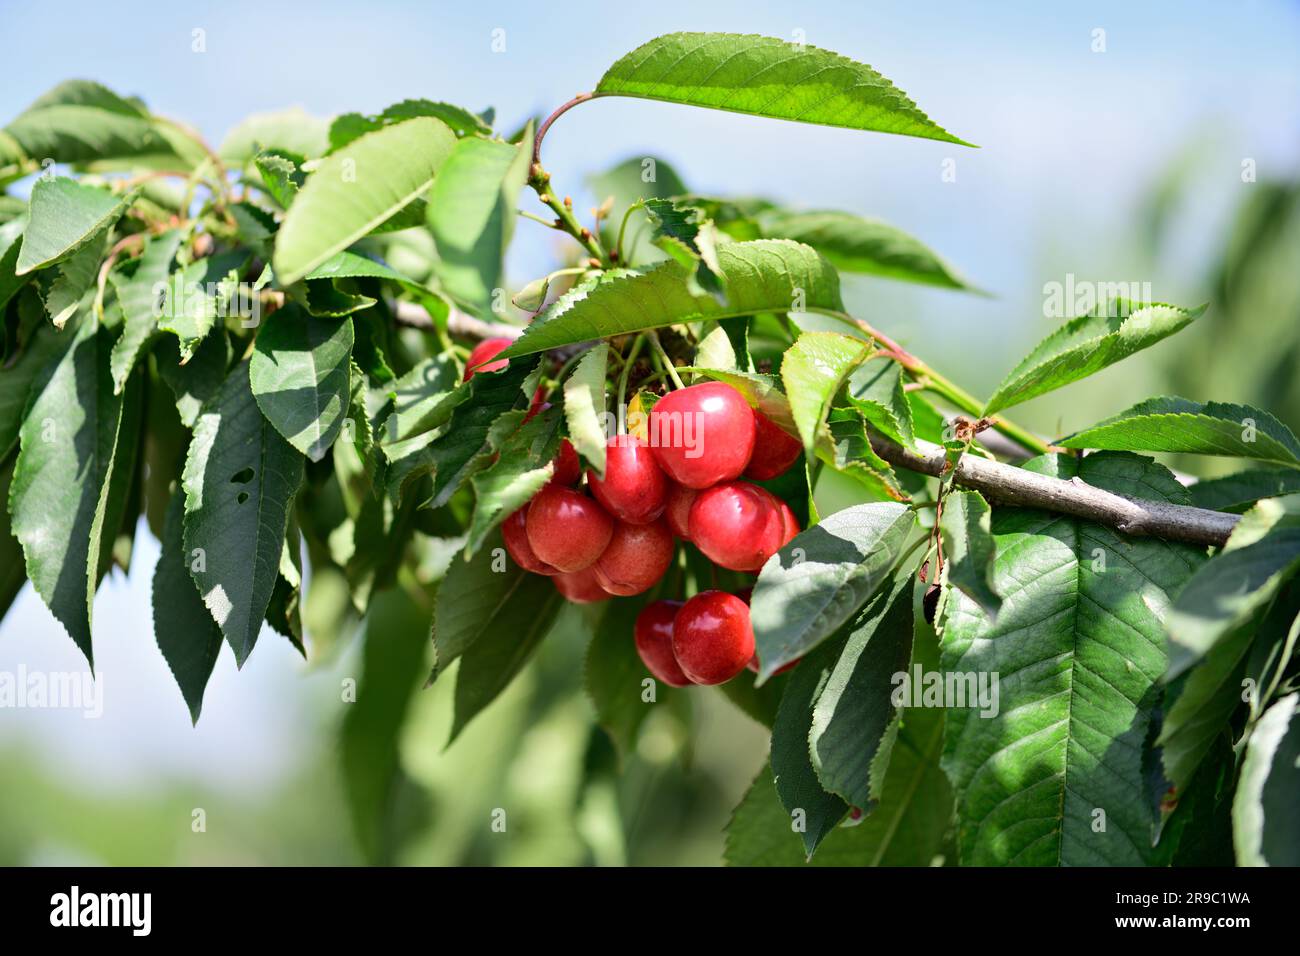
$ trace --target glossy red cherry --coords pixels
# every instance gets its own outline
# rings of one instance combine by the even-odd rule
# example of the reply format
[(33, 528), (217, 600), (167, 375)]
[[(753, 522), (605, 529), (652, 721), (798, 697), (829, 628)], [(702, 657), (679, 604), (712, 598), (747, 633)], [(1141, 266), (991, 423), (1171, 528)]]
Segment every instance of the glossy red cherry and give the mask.
[(636, 649), (642, 661), (652, 676), (672, 687), (685, 687), (692, 683), (682, 670), (673, 653), (672, 644), (674, 619), (684, 602), (669, 600), (661, 600), (650, 603), (642, 610), (636, 619), (634, 631)]
[(694, 683), (712, 685), (726, 682), (742, 671), (754, 654), (755, 643), (748, 605), (735, 595), (713, 590), (703, 592), (688, 600), (678, 612), (674, 622), (672, 647), (676, 659), (684, 674)]
[(803, 452), (803, 444), (756, 409), (754, 413), (756, 432), (754, 447), (749, 464), (743, 473), (745, 477), (758, 481), (770, 480), (782, 474), (790, 468)]
[(576, 450), (566, 437), (561, 443), (559, 452), (554, 462), (555, 468), (549, 484), (567, 486), (575, 484), (581, 476), (581, 465)]
[(530, 502), (526, 524), (527, 540), (537, 558), (562, 572), (575, 572), (590, 567), (604, 551), (613, 533), (614, 521), (597, 502), (575, 490), (557, 485), (547, 485)]
[(528, 506), (526, 505), (506, 519), (502, 526), (502, 532), (505, 546), (512, 559), (522, 568), (533, 573), (552, 576), (561, 572), (537, 558), (528, 541), (526, 527)]
[(780, 547), (784, 547), (791, 540), (800, 533), (801, 529), (797, 518), (787, 503), (773, 496), (782, 515), (783, 527), (783, 537)]
[(669, 480), (664, 516), (670, 528), (675, 535), (683, 540), (689, 541), (689, 515), (691, 507), (699, 493), (696, 489), (689, 488)]
[(753, 411), (741, 395), (731, 386), (717, 382), (707, 382), (671, 392), (656, 403), (649, 416), (649, 439), (657, 462), (668, 475), (681, 484), (698, 489), (737, 478), (749, 463), (755, 440), (755, 425)]
[(759, 486), (743, 482), (727, 482), (700, 492), (690, 510), (689, 527), (692, 542), (715, 564), (735, 571), (756, 571), (784, 544), (786, 529), (779, 501)]
[(608, 599), (610, 595), (602, 589), (595, 575), (594, 569), (590, 567), (576, 572), (556, 574), (552, 579), (557, 589), (568, 601), (578, 604), (594, 603)]
[(470, 353), (466, 363), (464, 381), (468, 381), (478, 372), (491, 372), (506, 368), (509, 360), (490, 361), (493, 357), (513, 344), (513, 340), (508, 338), (491, 338), (479, 342)]
[(656, 462), (650, 449), (643, 440), (632, 435), (618, 435), (607, 441), (605, 476), (602, 480), (592, 468), (587, 471), (588, 483), (595, 498), (614, 516), (632, 524), (646, 524), (659, 518), (663, 512), (667, 501), (668, 480)]
[(596, 578), (602, 587), (611, 594), (626, 596), (642, 593), (658, 582), (670, 565), (674, 551), (674, 544), (671, 532), (661, 519), (648, 524), (638, 525), (618, 520), (609, 544), (594, 565)]

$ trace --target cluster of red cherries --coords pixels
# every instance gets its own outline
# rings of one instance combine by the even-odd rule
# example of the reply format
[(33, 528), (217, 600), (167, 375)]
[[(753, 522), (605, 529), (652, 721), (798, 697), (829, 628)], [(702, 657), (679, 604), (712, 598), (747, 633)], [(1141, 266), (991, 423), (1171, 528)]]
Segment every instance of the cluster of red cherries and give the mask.
[[(755, 574), (768, 559), (802, 530), (789, 506), (762, 486), (739, 479), (769, 480), (785, 472), (802, 454), (802, 444), (750, 405), (738, 391), (725, 383), (705, 382), (667, 393), (649, 412), (650, 442), (634, 435), (616, 435), (607, 440), (605, 477), (588, 468), (584, 479), (575, 448), (564, 438), (549, 483), (503, 523), (503, 537), (508, 554), (525, 570), (550, 577), (568, 601), (586, 603), (643, 593), (660, 581), (672, 562), (676, 538), (692, 543), (718, 567)], [(684, 602), (659, 599), (639, 614), (634, 631), (638, 653), (652, 676), (673, 687), (725, 683), (747, 667), (756, 670), (755, 645), (746, 591), (736, 594), (707, 589)], [(470, 355), (466, 377), (506, 366), (489, 360), (511, 342), (496, 338), (480, 343)]]

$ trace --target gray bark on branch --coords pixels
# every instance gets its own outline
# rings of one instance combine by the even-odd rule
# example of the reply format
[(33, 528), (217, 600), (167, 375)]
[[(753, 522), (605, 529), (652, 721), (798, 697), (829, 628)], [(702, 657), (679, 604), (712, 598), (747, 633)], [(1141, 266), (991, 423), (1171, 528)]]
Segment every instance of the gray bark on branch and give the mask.
[[(1080, 479), (1063, 480), (1027, 471), (1021, 468), (967, 454), (956, 465), (955, 483), (981, 493), (992, 502), (1007, 505), (1040, 508), (1094, 521), (1129, 535), (1150, 536), (1202, 545), (1223, 546), (1238, 520), (1239, 516), (1193, 507), (1122, 496), (1088, 484)], [(922, 454), (916, 454), (884, 438), (872, 435), (872, 446), (878, 455), (895, 466), (937, 477), (944, 473), (945, 457), (943, 447), (918, 441)]]
[[(485, 322), (452, 308), (448, 321), (448, 330), (450, 334), (461, 337), (482, 339), (495, 338), (517, 338), (523, 331), (522, 327), (498, 323)], [(426, 311), (414, 302), (398, 301), (396, 305), (395, 317), (398, 322), (405, 326), (419, 329), (430, 330), (435, 326)]]

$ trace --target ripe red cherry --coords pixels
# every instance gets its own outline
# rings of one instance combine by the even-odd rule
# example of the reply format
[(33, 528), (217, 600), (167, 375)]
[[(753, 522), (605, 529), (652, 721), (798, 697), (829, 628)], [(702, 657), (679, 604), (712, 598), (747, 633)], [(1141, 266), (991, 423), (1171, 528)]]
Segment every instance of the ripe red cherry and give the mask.
[(711, 685), (723, 683), (740, 673), (754, 654), (755, 643), (748, 605), (735, 595), (713, 590), (703, 592), (688, 600), (678, 612), (674, 622), (672, 647), (676, 659), (684, 674), (694, 683)]
[(558, 573), (552, 579), (557, 589), (568, 601), (578, 604), (594, 603), (608, 599), (610, 595), (602, 589), (595, 575), (594, 568), (589, 567), (580, 571), (568, 573)]
[(607, 442), (605, 477), (600, 479), (594, 470), (588, 469), (588, 483), (595, 498), (614, 516), (631, 524), (646, 524), (656, 520), (663, 512), (666, 504), (668, 482), (645, 442), (632, 434), (611, 437)]
[(654, 405), (649, 417), (650, 442), (657, 462), (668, 475), (681, 484), (698, 489), (737, 478), (747, 466), (754, 448), (755, 426), (753, 411), (741, 395), (731, 386), (717, 382), (707, 382), (671, 392)]
[(803, 452), (803, 444), (756, 409), (754, 413), (756, 434), (753, 452), (748, 466), (743, 473), (745, 477), (759, 481), (771, 480), (790, 468)]
[(596, 579), (603, 589), (614, 595), (627, 596), (642, 593), (658, 582), (670, 564), (675, 550), (672, 535), (664, 521), (658, 520), (648, 524), (638, 525), (618, 520), (609, 544), (594, 565)]
[(700, 492), (690, 510), (689, 527), (692, 542), (718, 566), (737, 571), (758, 571), (770, 556), (780, 549), (785, 540), (786, 528), (779, 501), (764, 489), (745, 482), (728, 482)]
[(801, 529), (797, 518), (787, 503), (773, 496), (781, 513), (783, 522), (783, 536), (781, 548), (787, 544), (800, 533)]
[(559, 452), (554, 462), (554, 473), (548, 484), (570, 486), (576, 483), (581, 475), (581, 465), (576, 450), (566, 437), (561, 443)]
[(466, 362), (464, 381), (468, 381), (478, 372), (491, 372), (506, 368), (509, 360), (490, 361), (493, 357), (513, 344), (513, 340), (508, 338), (492, 338), (481, 341), (473, 348)]
[(526, 505), (506, 519), (502, 526), (503, 540), (508, 553), (515, 562), (526, 571), (548, 576), (556, 575), (560, 571), (537, 558), (528, 541), (526, 527), (528, 506)]
[(683, 540), (690, 541), (689, 516), (690, 510), (698, 494), (697, 490), (669, 481), (664, 515), (670, 528), (675, 535)]
[(529, 506), (526, 524), (528, 542), (537, 558), (562, 572), (580, 571), (592, 565), (608, 545), (614, 529), (614, 521), (597, 502), (572, 489), (557, 485), (547, 485), (533, 498)]
[(659, 600), (647, 605), (637, 617), (634, 630), (636, 649), (642, 661), (652, 676), (672, 687), (685, 687), (692, 683), (682, 670), (673, 654), (672, 643), (674, 620), (683, 603), (679, 601)]

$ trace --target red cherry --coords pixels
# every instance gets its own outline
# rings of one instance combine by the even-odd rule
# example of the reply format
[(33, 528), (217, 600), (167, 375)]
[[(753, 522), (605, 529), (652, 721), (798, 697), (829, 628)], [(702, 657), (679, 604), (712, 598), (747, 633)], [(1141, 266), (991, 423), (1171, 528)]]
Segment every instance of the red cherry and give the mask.
[(780, 502), (762, 488), (745, 482), (728, 482), (700, 492), (690, 510), (689, 527), (692, 542), (717, 565), (735, 571), (757, 571), (781, 546), (785, 539), (786, 527), (779, 506)]
[(502, 526), (505, 547), (513, 560), (526, 571), (548, 576), (557, 575), (559, 571), (536, 557), (528, 541), (526, 527), (528, 506), (525, 505), (507, 518)]
[(649, 524), (637, 525), (618, 520), (609, 544), (594, 565), (596, 578), (602, 587), (611, 594), (626, 596), (642, 593), (658, 582), (670, 564), (675, 550), (672, 535), (665, 522), (657, 520)]
[(580, 571), (592, 565), (608, 545), (614, 529), (614, 521), (597, 502), (572, 489), (557, 485), (547, 485), (530, 502), (526, 525), (528, 542), (537, 558), (563, 572)]
[(803, 444), (756, 409), (754, 413), (756, 434), (753, 452), (749, 465), (743, 473), (745, 477), (758, 481), (770, 480), (787, 471), (803, 453)]
[(732, 594), (712, 590), (702, 592), (689, 600), (678, 612), (674, 622), (672, 647), (676, 659), (684, 674), (694, 683), (712, 685), (726, 682), (742, 671), (754, 653), (755, 644), (749, 609), (741, 599)]
[(655, 404), (649, 416), (650, 441), (656, 461), (669, 476), (681, 484), (698, 489), (737, 478), (748, 465), (754, 447), (755, 425), (753, 412), (740, 393), (730, 386), (719, 382), (707, 382), (671, 392)]
[(490, 361), (493, 357), (513, 344), (513, 340), (508, 338), (491, 338), (479, 342), (470, 353), (466, 363), (464, 381), (468, 381), (479, 372), (493, 372), (506, 368), (509, 364), (508, 360)]
[(586, 604), (607, 600), (610, 595), (602, 589), (595, 576), (594, 569), (589, 567), (580, 571), (568, 573), (558, 573), (552, 579), (557, 589), (568, 601), (578, 604)]
[(689, 516), (690, 510), (698, 494), (697, 490), (669, 481), (664, 515), (672, 532), (682, 540), (689, 541)]
[(555, 466), (552, 478), (548, 483), (554, 485), (570, 486), (576, 483), (581, 475), (581, 465), (576, 450), (566, 437), (561, 443), (559, 452), (554, 462)]
[(643, 440), (631, 435), (622, 435), (610, 438), (607, 443), (605, 477), (600, 479), (594, 470), (588, 469), (588, 483), (595, 498), (613, 515), (630, 524), (645, 524), (657, 520), (666, 506), (668, 481), (654, 459), (652, 452)]
[(801, 532), (798, 520), (787, 503), (777, 498), (776, 502), (781, 512), (783, 523), (783, 539), (781, 544), (782, 548)]
[(692, 683), (682, 670), (673, 654), (672, 643), (674, 620), (683, 602), (670, 600), (661, 600), (650, 603), (642, 610), (636, 619), (634, 631), (636, 649), (642, 661), (652, 676), (672, 687), (686, 687)]

